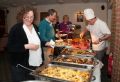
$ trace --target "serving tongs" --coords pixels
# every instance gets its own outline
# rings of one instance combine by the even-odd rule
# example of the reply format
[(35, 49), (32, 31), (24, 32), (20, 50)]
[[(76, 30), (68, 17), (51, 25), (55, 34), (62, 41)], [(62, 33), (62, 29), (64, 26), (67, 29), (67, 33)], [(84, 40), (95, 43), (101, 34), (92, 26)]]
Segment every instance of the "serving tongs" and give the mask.
[(23, 68), (31, 72), (36, 71), (34, 70), (33, 70), (24, 66), (20, 64), (17, 64), (16, 67), (18, 68), (20, 68), (18, 67)]

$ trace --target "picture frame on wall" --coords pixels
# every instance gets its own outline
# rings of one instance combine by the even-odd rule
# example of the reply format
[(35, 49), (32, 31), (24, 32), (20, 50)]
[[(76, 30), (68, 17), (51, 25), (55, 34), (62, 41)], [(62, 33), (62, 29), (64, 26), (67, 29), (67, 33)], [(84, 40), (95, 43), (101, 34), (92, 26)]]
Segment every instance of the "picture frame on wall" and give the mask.
[(81, 11), (77, 13), (77, 22), (83, 22), (84, 20), (83, 13)]

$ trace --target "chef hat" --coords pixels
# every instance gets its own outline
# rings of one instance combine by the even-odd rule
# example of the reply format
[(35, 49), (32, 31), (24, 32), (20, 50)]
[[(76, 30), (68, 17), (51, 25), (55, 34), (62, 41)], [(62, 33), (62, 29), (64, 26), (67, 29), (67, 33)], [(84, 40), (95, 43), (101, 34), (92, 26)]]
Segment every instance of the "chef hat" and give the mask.
[(93, 9), (89, 8), (84, 10), (84, 15), (87, 21), (88, 20), (95, 18), (94, 12)]

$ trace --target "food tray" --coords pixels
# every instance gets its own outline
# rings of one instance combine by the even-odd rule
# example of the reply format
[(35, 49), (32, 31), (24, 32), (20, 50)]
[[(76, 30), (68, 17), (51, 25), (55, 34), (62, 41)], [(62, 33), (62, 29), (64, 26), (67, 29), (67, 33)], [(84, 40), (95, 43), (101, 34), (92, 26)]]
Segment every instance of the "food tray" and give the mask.
[(97, 64), (95, 63), (97, 63), (95, 58), (90, 56), (86, 57), (88, 56), (84, 57), (86, 56), (73, 56), (65, 55), (61, 55), (59, 56), (51, 62), (54, 64), (67, 65), (72, 66), (76, 66), (77, 64), (78, 67), (82, 66), (83, 68), (87, 68), (88, 66), (92, 68)]
[(79, 56), (90, 56), (94, 57), (95, 53), (91, 50), (86, 50), (76, 49), (68, 48), (64, 48), (61, 52), (62, 55), (66, 55)]
[(46, 79), (51, 81), (54, 82), (90, 82), (91, 81), (92, 73), (93, 71), (89, 69), (78, 68), (66, 66), (57, 65), (53, 64), (49, 64), (42, 69), (36, 70), (31, 73), (32, 76), (33, 74), (33, 76), (41, 78), (41, 77), (46, 78)]

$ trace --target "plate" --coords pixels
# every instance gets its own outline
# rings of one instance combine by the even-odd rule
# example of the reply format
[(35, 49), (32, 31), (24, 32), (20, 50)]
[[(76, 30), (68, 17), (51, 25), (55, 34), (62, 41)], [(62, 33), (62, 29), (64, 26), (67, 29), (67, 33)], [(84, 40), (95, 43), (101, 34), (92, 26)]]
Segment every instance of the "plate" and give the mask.
[(55, 42), (63, 42), (63, 40), (61, 39), (59, 40), (55, 40)]
[(61, 37), (67, 36), (67, 34), (60, 34), (60, 38)]
[(63, 37), (68, 35), (66, 34), (58, 34), (60, 35), (57, 34), (54, 36), (59, 37)]

